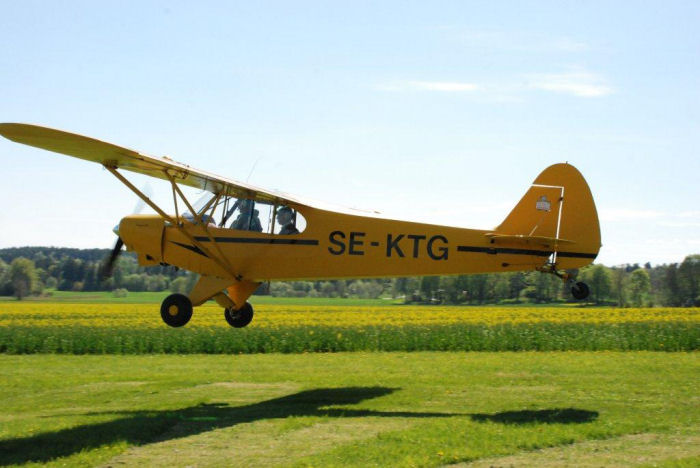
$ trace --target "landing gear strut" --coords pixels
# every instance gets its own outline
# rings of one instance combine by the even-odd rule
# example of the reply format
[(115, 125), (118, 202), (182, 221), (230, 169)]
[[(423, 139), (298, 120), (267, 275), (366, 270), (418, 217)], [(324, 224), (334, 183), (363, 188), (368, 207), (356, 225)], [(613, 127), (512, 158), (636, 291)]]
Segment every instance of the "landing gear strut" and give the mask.
[(161, 317), (166, 324), (172, 327), (181, 327), (188, 323), (192, 315), (193, 308), (192, 303), (188, 297), (182, 294), (172, 294), (165, 298), (161, 306)]
[(575, 282), (576, 273), (570, 273), (566, 271), (558, 271), (553, 263), (549, 263), (538, 269), (540, 272), (552, 274), (562, 279), (570, 289), (572, 296), (577, 300), (584, 300), (590, 295), (590, 287), (584, 282)]
[(236, 328), (241, 328), (246, 326), (252, 321), (253, 317), (253, 307), (249, 302), (245, 302), (245, 303), (240, 309), (236, 310), (231, 307), (225, 308), (224, 313), (225, 318), (229, 325)]

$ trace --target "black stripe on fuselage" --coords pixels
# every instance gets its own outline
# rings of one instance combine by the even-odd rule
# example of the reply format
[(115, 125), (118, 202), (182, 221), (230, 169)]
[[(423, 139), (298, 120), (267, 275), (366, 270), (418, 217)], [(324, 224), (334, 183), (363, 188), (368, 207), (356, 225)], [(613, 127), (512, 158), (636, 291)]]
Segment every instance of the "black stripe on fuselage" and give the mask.
[[(532, 256), (549, 257), (554, 251), (546, 251), (526, 249), (508, 248), (479, 247), (473, 246), (457, 246), (457, 251), (461, 252), (484, 253), (493, 255), (500, 254), (525, 255)], [(595, 259), (597, 254), (582, 253), (576, 252), (557, 252), (557, 257), (574, 258), (588, 258)]]
[(203, 256), (207, 257), (209, 256), (200, 249), (198, 247), (173, 241), (171, 241), (172, 243), (191, 251)]
[[(256, 244), (306, 245), (319, 245), (319, 241), (311, 239), (300, 239), (278, 238), (271, 238), (267, 239), (261, 238), (235, 237), (214, 237), (214, 242), (229, 243)], [(202, 242), (210, 242), (210, 237), (199, 236), (201, 237), (195, 237), (196, 240)]]
[(595, 259), (597, 256), (597, 254), (584, 253), (572, 252), (558, 252), (557, 255), (558, 257), (579, 258), (586, 258)]

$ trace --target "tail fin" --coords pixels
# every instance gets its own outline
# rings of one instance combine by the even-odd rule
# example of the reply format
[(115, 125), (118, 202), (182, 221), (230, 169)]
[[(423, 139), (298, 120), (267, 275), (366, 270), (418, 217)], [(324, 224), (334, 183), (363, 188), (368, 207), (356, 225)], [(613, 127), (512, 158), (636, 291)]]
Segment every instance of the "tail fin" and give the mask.
[(600, 230), (598, 216), (591, 192), (585, 180), (578, 170), (569, 164), (555, 164), (544, 170), (535, 180), (530, 188), (504, 221), (489, 235), (495, 241), (525, 243), (548, 247), (555, 253), (555, 260), (559, 269), (579, 268), (592, 262), (598, 254), (600, 247)]

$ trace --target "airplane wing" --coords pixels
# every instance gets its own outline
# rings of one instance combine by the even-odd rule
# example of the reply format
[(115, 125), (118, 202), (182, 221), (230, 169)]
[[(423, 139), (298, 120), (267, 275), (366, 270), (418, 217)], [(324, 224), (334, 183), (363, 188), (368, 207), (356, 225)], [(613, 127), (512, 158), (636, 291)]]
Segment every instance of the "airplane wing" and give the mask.
[(282, 193), (267, 190), (248, 184), (225, 178), (199, 170), (165, 157), (155, 157), (95, 139), (63, 131), (35, 125), (15, 123), (0, 123), (0, 135), (15, 142), (98, 163), (104, 166), (131, 171), (166, 180), (173, 177), (177, 183), (215, 193), (220, 193), (240, 198), (252, 198), (258, 201), (283, 204), (287, 202), (306, 204), (301, 201)]

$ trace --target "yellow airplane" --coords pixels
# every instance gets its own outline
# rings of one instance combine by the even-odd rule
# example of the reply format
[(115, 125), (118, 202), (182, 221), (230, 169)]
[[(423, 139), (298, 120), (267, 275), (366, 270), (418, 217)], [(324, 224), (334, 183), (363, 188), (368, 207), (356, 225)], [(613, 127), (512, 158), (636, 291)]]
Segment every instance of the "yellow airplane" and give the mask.
[[(575, 280), (576, 269), (592, 263), (601, 247), (598, 215), (589, 187), (579, 171), (570, 164), (555, 164), (545, 169), (502, 223), (493, 230), (478, 230), (385, 219), (372, 213), (332, 211), (296, 198), (204, 172), (166, 157), (154, 157), (98, 140), (62, 131), (28, 124), (1, 123), (0, 135), (16, 142), (99, 163), (156, 211), (157, 215), (133, 215), (124, 217), (115, 230), (118, 240), (108, 264), (110, 270), (123, 244), (130, 251), (136, 251), (140, 265), (171, 265), (198, 273), (201, 277), (188, 295), (171, 294), (161, 304), (161, 317), (168, 326), (181, 327), (190, 320), (193, 308), (212, 298), (225, 309), (225, 318), (232, 327), (244, 327), (253, 319), (253, 307), (246, 301), (262, 282), (273, 280), (301, 280), (461, 274), (494, 272), (537, 271), (556, 275), (566, 282), (576, 300), (585, 299), (589, 293), (588, 285)], [(136, 172), (171, 182), (175, 214), (168, 214), (131, 183), (119, 170)], [(182, 192), (180, 185), (202, 189), (207, 195), (202, 204), (192, 204)]]

